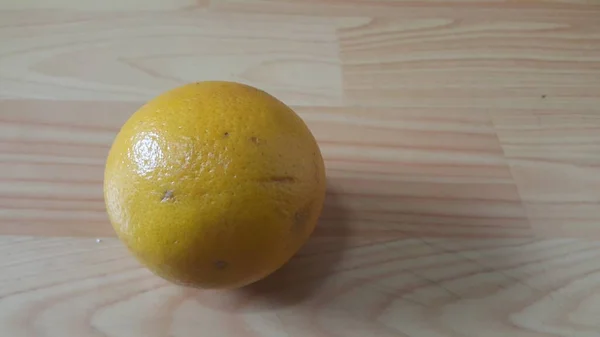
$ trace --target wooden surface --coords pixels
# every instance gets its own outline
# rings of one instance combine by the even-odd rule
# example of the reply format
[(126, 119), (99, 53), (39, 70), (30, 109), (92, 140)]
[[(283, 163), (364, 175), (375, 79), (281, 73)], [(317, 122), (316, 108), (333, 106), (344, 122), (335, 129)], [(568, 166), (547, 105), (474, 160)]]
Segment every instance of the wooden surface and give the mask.
[[(344, 336), (494, 337), (600, 336), (600, 3), (596, 0), (499, 1), (317, 0), (220, 0), (22, 1), (0, 0), (0, 335), (10, 337), (31, 337)], [(243, 290), (227, 292), (202, 291), (171, 286), (140, 267), (116, 240), (107, 221), (102, 198), (103, 162), (118, 128), (138, 106), (160, 92), (183, 83), (211, 79), (235, 80), (264, 88), (295, 108), (309, 125), (321, 144), (328, 169), (329, 189), (324, 214), (314, 237), (293, 261), (270, 278)]]

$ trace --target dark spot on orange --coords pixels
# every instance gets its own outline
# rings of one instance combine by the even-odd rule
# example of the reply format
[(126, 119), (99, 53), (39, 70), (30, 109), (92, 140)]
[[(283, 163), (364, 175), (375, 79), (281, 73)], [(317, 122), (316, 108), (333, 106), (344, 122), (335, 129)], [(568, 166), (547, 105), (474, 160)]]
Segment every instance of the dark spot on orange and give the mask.
[(228, 137), (229, 136), (229, 132), (225, 132), (224, 135), (224, 137)]
[(171, 190), (167, 190), (164, 194), (161, 200), (161, 202), (166, 202), (173, 201), (174, 199), (174, 192)]
[(255, 144), (257, 144), (257, 145), (261, 142), (259, 138), (255, 137), (251, 137), (250, 140), (252, 142)]
[(294, 177), (290, 176), (272, 176), (261, 180), (259, 181), (264, 182), (283, 183), (293, 183), (297, 180)]
[(228, 263), (226, 261), (220, 260), (218, 260), (213, 263), (216, 269), (222, 270), (228, 267)]

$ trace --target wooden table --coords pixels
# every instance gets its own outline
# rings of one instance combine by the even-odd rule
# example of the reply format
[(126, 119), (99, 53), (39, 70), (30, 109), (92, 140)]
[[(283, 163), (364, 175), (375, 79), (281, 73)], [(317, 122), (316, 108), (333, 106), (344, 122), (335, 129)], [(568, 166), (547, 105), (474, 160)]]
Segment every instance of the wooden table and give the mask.
[[(345, 336), (491, 337), (600, 336), (600, 3), (596, 0), (507, 1), (277, 0), (14, 1), (0, 0), (0, 336), (13, 337)], [(117, 241), (106, 217), (102, 194), (103, 165), (108, 148), (120, 125), (145, 101), (163, 91), (188, 82), (212, 79), (235, 80), (263, 88), (297, 109), (320, 141), (328, 169), (329, 188), (324, 214), (313, 238), (291, 263), (266, 280), (242, 290), (226, 292), (199, 291), (170, 285), (141, 268)]]

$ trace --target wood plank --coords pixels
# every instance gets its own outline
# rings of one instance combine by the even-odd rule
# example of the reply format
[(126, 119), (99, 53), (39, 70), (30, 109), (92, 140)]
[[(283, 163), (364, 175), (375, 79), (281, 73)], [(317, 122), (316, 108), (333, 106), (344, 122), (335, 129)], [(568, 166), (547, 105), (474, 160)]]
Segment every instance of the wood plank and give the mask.
[(576, 25), (557, 15), (539, 21), (528, 18), (493, 19), (486, 17), (472, 17), (461, 19), (434, 16), (426, 19), (413, 19), (375, 18), (362, 26), (340, 29), (340, 56), (343, 67), (346, 104), (366, 106), (476, 108), (482, 113), (503, 115), (509, 110), (563, 111), (576, 112), (597, 112), (596, 107), (600, 105), (600, 37), (600, 22), (597, 18), (579, 21)]
[[(328, 168), (329, 196), (325, 218), (330, 221), (345, 222), (357, 236), (410, 236), (526, 237), (531, 235), (531, 227), (490, 117), (469, 111), (438, 109), (384, 109), (297, 107), (297, 111), (306, 121), (320, 143)], [(105, 214), (102, 194), (103, 166), (110, 145), (120, 126), (140, 103), (0, 100), (0, 150), (0, 208), (3, 215), (0, 225), (3, 234), (113, 236)]]
[(487, 18), (491, 19), (502, 18), (521, 18), (535, 21), (559, 17), (564, 20), (575, 23), (583, 19), (595, 20), (600, 10), (600, 4), (594, 0), (534, 0), (522, 1), (500, 0), (487, 1), (471, 0), (322, 0), (211, 0), (210, 9), (221, 11), (241, 13), (262, 13), (322, 16), (328, 17), (334, 20), (341, 17), (379, 17), (412, 20), (422, 18), (443, 17), (456, 19), (471, 18)]
[(0, 98), (46, 99), (59, 100), (122, 101), (143, 102), (166, 90), (190, 82), (206, 80), (232, 80), (253, 85), (269, 91), (289, 104), (302, 105), (339, 105), (342, 97), (341, 70), (338, 60), (338, 51), (335, 24), (324, 18), (259, 15), (220, 14), (198, 10), (168, 12), (160, 15), (152, 12), (125, 12), (117, 14), (91, 12), (65, 11), (36, 12), (36, 16), (30, 16), (25, 12), (0, 11), (0, 37), (3, 41), (0, 45)]
[(537, 234), (547, 236), (596, 236), (600, 217), (600, 113), (580, 114), (572, 112), (547, 114), (531, 113), (524, 113), (517, 116), (499, 115), (493, 119), (505, 154), (509, 161), (512, 173), (532, 226)]
[(0, 328), (11, 336), (126, 336), (130, 337), (189, 336), (201, 331), (208, 336), (307, 336), (475, 336), (484, 331), (486, 336), (545, 337), (550, 336), (592, 336), (600, 332), (597, 316), (600, 305), (600, 242), (571, 239), (532, 240), (528, 239), (403, 239), (369, 244), (346, 241), (343, 231), (336, 231), (324, 236), (318, 233), (304, 250), (284, 268), (265, 280), (247, 288), (228, 292), (199, 291), (170, 285), (139, 266), (115, 239), (105, 239), (98, 243), (92, 239), (16, 237), (0, 236), (0, 270)]
[(90, 11), (104, 11), (108, 12), (121, 11), (160, 11), (187, 10), (199, 8), (205, 8), (209, 6), (211, 0), (174, 0), (170, 1), (152, 0), (126, 0), (114, 2), (107, 2), (103, 1), (99, 2), (83, 2), (67, 0), (54, 0), (50, 2), (42, 2), (35, 0), (25, 0), (21, 1), (6, 1), (0, 2), (0, 10), (26, 10), (30, 13), (35, 10), (47, 11), (50, 10), (67, 10)]

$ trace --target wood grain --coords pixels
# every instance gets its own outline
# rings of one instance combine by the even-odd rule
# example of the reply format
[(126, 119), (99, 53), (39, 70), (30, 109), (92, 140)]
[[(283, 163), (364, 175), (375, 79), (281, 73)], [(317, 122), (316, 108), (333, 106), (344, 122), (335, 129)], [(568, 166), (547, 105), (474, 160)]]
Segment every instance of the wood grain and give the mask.
[(333, 237), (317, 232), (312, 242), (289, 264), (270, 278), (242, 290), (223, 292), (200, 291), (173, 286), (153, 276), (135, 262), (116, 239), (106, 239), (98, 243), (91, 239), (38, 238), (5, 236), (0, 239), (0, 251), (11, 251), (11, 259), (1, 260), (0, 326), (12, 336), (189, 336), (201, 331), (210, 336), (385, 336), (593, 336), (599, 332), (598, 317), (600, 302), (599, 242), (570, 239), (431, 239), (415, 238), (393, 239), (375, 244), (347, 244), (342, 236)]
[[(104, 337), (213, 336), (393, 336), (456, 337), (487, 336), (543, 337), (600, 336), (600, 293), (600, 3), (594, 0), (499, 1), (316, 0), (206, 0), (90, 2), (0, 0), (0, 332), (11, 337), (100, 336)], [(106, 216), (101, 193), (104, 159), (118, 128), (141, 104), (162, 91), (187, 82), (211, 79), (240, 81), (263, 88), (292, 106), (305, 120), (320, 143), (327, 165), (328, 191), (324, 214), (311, 241), (289, 264), (268, 279), (238, 291), (214, 292), (175, 287), (152, 275), (133, 260), (115, 238)]]

